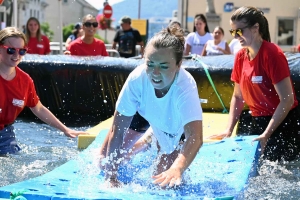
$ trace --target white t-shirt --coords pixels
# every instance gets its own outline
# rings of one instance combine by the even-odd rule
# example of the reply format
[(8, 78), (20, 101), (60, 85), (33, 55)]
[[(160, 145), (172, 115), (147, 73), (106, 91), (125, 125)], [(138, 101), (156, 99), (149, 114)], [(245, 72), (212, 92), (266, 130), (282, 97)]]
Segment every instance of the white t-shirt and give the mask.
[(217, 45), (214, 44), (214, 40), (208, 40), (206, 44), (206, 55), (208, 56), (219, 55), (223, 55), (225, 54), (221, 51), (216, 48), (219, 47), (225, 50), (226, 46), (226, 42), (224, 41), (222, 41)]
[(203, 50), (204, 45), (205, 45), (208, 40), (212, 40), (213, 39), (213, 35), (212, 34), (207, 32), (204, 36), (201, 36), (197, 33), (199, 32), (192, 32), (191, 34), (190, 32), (186, 38), (186, 44), (190, 45), (191, 47), (191, 54), (196, 54), (201, 55)]
[(239, 41), (239, 40), (234, 38), (229, 44), (229, 49), (230, 47), (231, 54), (234, 54), (235, 55), (242, 47)]
[(132, 71), (125, 83), (119, 95), (116, 105), (116, 110), (120, 113), (126, 116), (132, 116), (137, 112), (148, 121), (153, 131), (154, 135), (158, 141), (161, 148), (161, 153), (170, 153), (174, 151), (178, 145), (181, 136), (184, 132), (184, 127), (187, 123), (198, 120), (202, 120), (202, 109), (200, 104), (197, 86), (195, 80), (185, 69), (181, 68), (180, 69), (174, 81), (167, 94), (161, 98), (157, 98), (155, 94), (155, 90), (146, 73), (146, 65), (141, 65)]

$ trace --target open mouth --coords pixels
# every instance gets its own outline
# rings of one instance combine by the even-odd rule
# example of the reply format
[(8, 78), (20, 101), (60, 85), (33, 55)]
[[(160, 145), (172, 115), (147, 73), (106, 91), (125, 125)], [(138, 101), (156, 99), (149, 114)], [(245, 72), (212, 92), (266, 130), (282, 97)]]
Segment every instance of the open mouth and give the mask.
[(152, 81), (155, 83), (161, 83), (162, 81), (163, 80), (153, 79), (152, 77)]

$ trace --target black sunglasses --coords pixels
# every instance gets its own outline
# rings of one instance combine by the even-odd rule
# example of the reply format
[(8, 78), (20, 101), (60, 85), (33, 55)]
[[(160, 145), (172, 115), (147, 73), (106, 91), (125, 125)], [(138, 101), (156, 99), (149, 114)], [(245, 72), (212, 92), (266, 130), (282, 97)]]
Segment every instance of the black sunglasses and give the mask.
[(239, 28), (235, 30), (232, 30), (234, 29), (229, 30), (230, 33), (234, 38), (237, 34), (240, 38), (243, 34), (244, 29), (248, 28), (249, 27), (251, 26), (247, 26), (243, 28)]
[(16, 51), (18, 52), (20, 56), (23, 56), (27, 53), (28, 49), (29, 48), (16, 48), (10, 47), (3, 45), (0, 46), (4, 48), (5, 48), (7, 53), (7, 54), (12, 55), (16, 53)]
[(87, 22), (83, 23), (84, 26), (89, 27), (93, 26), (94, 28), (98, 27), (98, 22)]

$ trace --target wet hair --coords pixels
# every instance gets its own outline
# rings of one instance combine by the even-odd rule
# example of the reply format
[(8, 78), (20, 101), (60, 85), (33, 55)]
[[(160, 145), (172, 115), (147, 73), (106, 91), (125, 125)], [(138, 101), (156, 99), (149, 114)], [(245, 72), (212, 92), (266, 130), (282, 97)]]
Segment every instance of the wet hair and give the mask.
[(222, 27), (218, 26), (217, 26), (214, 28), (220, 30), (223, 35), (225, 34), (224, 31), (224, 29)]
[(38, 19), (34, 17), (30, 17), (27, 21), (26, 25), (26, 29), (25, 34), (27, 38), (27, 40), (29, 40), (31, 36), (30, 35), (30, 31), (28, 27), (28, 26), (30, 22), (31, 21), (35, 21), (38, 25), (39, 27), (37, 31), (37, 35), (36, 36), (39, 42), (41, 41), (41, 36), (42, 38), (40, 23)]
[(12, 37), (16, 38), (20, 38), (24, 40), (25, 46), (27, 45), (27, 39), (24, 33), (18, 29), (14, 27), (7, 27), (3, 29), (0, 32), (0, 44), (2, 45), (4, 44), (6, 39)]
[[(194, 20), (195, 21), (196, 20), (200, 20), (204, 22), (205, 24), (205, 32), (208, 33), (210, 32), (208, 26), (206, 17), (202, 14), (196, 14)], [(193, 32), (196, 32), (196, 28), (194, 25)]]
[(270, 35), (268, 22), (263, 12), (258, 9), (254, 7), (248, 6), (245, 6), (241, 7), (234, 12), (231, 17), (231, 21), (241, 21), (248, 25), (249, 26), (254, 26), (257, 22), (259, 25), (259, 32), (263, 40), (265, 40), (269, 42), (271, 41)]
[(145, 50), (146, 53), (150, 45), (156, 49), (164, 48), (168, 48), (172, 50), (174, 54), (176, 60), (176, 64), (180, 63), (183, 57), (184, 45), (185, 44), (184, 33), (182, 29), (181, 28), (177, 28), (173, 26), (164, 29), (154, 35), (147, 44)]
[(168, 24), (168, 27), (171, 27), (177, 25), (180, 27), (181, 27), (181, 23), (178, 21), (174, 21), (176, 20), (172, 21)]
[(88, 14), (84, 16), (82, 20), (83, 23), (91, 19), (97, 19), (93, 16), (94, 15)]

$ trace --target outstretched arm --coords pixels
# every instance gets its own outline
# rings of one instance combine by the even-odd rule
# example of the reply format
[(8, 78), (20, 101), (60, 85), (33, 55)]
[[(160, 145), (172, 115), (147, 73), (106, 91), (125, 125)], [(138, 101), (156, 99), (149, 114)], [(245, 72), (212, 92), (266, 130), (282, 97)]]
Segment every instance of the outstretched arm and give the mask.
[(39, 101), (35, 107), (30, 108), (33, 113), (40, 119), (51, 126), (56, 128), (62, 131), (65, 135), (69, 137), (74, 138), (81, 134), (87, 134), (86, 132), (80, 131), (76, 131), (71, 129), (67, 127), (62, 123), (44, 106), (43, 106), (41, 102)]
[(196, 155), (203, 143), (202, 123), (203, 122), (199, 120), (188, 123), (184, 127), (185, 134), (186, 138), (186, 141), (185, 141), (181, 151), (176, 159), (169, 169), (155, 176), (153, 176), (154, 182), (156, 184), (158, 184), (163, 187), (167, 185), (171, 187), (175, 185), (179, 185), (181, 182), (183, 172), (187, 169), (194, 159)]
[[(132, 116), (125, 116), (121, 114), (117, 111), (115, 111), (114, 116), (112, 127), (105, 140), (104, 144), (104, 145), (107, 145), (107, 149), (105, 157), (108, 157), (109, 159), (105, 166), (106, 170), (106, 179), (110, 181), (111, 187), (118, 187), (121, 185), (120, 184), (117, 180), (117, 172), (119, 163), (122, 161), (122, 155), (120, 154), (120, 150), (122, 146), (124, 135), (130, 125), (130, 124), (132, 120)], [(106, 141), (108, 143), (106, 144), (105, 143)]]

